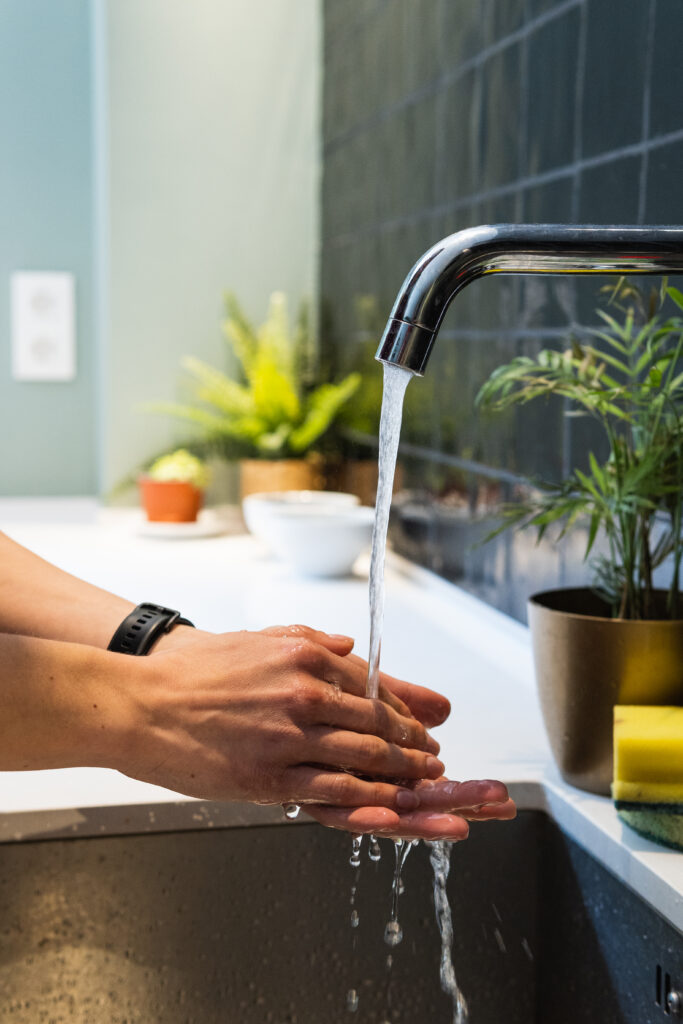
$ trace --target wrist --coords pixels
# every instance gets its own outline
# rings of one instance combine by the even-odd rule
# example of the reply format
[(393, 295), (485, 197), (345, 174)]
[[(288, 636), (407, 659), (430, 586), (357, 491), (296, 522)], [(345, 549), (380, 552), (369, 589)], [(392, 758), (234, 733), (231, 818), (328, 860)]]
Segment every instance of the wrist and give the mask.
[(120, 769), (124, 764), (140, 719), (140, 703), (137, 695), (144, 689), (144, 675), (139, 664), (143, 659), (135, 659), (101, 650), (78, 645), (75, 655), (78, 659), (78, 670), (75, 674), (70, 689), (73, 701), (73, 733), (75, 741), (75, 754), (74, 765)]
[(150, 658), (156, 654), (178, 649), (192, 643), (208, 637), (214, 636), (215, 634), (189, 626), (181, 625), (176, 625), (169, 632), (163, 635), (157, 640), (149, 654)]
[(146, 708), (146, 701), (153, 675), (149, 657), (132, 657), (122, 654), (99, 650), (92, 656), (85, 691), (88, 695), (89, 704), (85, 709), (83, 744), (88, 753), (88, 765), (113, 769), (131, 775), (130, 768), (144, 738), (148, 715)]

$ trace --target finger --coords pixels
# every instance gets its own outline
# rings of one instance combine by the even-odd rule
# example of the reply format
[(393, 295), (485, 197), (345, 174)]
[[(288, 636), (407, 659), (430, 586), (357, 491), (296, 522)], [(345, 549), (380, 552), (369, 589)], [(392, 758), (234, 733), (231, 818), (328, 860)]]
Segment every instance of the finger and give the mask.
[(327, 771), (317, 767), (303, 765), (287, 769), (283, 778), (283, 784), (286, 788), (287, 800), (304, 805), (315, 803), (339, 805), (349, 808), (364, 806), (374, 809), (390, 808), (394, 811), (413, 810), (419, 805), (419, 799), (413, 791), (388, 783), (361, 779), (345, 772)]
[[(386, 673), (380, 673), (380, 683), (383, 689), (391, 693), (409, 708), (410, 712), (420, 721), (427, 726), (434, 726), (442, 724), (448, 716), (451, 708), (450, 703), (446, 697), (430, 689), (398, 679)], [(359, 663), (367, 673), (367, 663), (357, 655), (349, 654), (347, 660)]]
[(517, 814), (517, 809), (515, 803), (510, 799), (504, 803), (485, 805), (479, 808), (464, 810), (460, 812), (467, 820), (472, 821), (511, 820), (515, 818)]
[(458, 842), (467, 839), (469, 834), (469, 826), (467, 822), (462, 816), (444, 813), (424, 811), (420, 810), (400, 815), (398, 830), (379, 831), (375, 834), (381, 837), (411, 839), (424, 839), (429, 841), (444, 840)]
[[(299, 669), (304, 669), (318, 679), (331, 684), (346, 692), (362, 698), (366, 693), (366, 668), (362, 659), (339, 656), (307, 638), (303, 638), (301, 643), (294, 645), (291, 655)], [(390, 691), (380, 688), (379, 698), (399, 713), (408, 718), (413, 717), (408, 707)]]
[(371, 700), (340, 692), (311, 678), (310, 685), (316, 689), (317, 699), (304, 698), (308, 712), (306, 717), (309, 724), (332, 726), (364, 734), (372, 734), (397, 745), (426, 751), (433, 754), (438, 754), (440, 746), (416, 719), (400, 715), (380, 700)]
[(390, 743), (372, 734), (363, 734), (324, 726), (311, 728), (306, 735), (306, 762), (344, 768), (356, 772), (392, 779), (435, 779), (443, 773), (443, 764), (431, 754)]
[(279, 625), (268, 627), (260, 631), (267, 635), (279, 637), (303, 637), (321, 645), (336, 654), (343, 656), (348, 655), (354, 645), (354, 638), (340, 634), (330, 634), (302, 624), (293, 624), (291, 625)]
[(460, 816), (417, 811), (399, 815), (385, 808), (377, 807), (364, 807), (354, 808), (317, 805), (309, 805), (303, 808), (306, 813), (325, 826), (363, 834), (372, 834), (380, 838), (403, 839), (424, 839), (429, 841), (444, 840), (458, 842), (467, 838), (469, 831), (468, 823)]
[(324, 826), (347, 831), (358, 834), (375, 834), (388, 835), (400, 829), (401, 817), (397, 812), (387, 807), (375, 806), (364, 806), (355, 808), (341, 807), (319, 804), (312, 804), (301, 807), (304, 812)]
[(504, 784), (495, 780), (473, 780), (460, 782), (444, 779), (417, 783), (416, 789), (420, 796), (420, 807), (437, 811), (452, 811), (459, 812), (469, 809), (475, 809), (484, 805), (493, 804), (503, 805), (508, 799), (508, 791)]
[(425, 687), (407, 682), (381, 673), (380, 679), (384, 686), (407, 705), (414, 716), (427, 726), (436, 726), (442, 724), (449, 716), (451, 709), (450, 701), (444, 695)]

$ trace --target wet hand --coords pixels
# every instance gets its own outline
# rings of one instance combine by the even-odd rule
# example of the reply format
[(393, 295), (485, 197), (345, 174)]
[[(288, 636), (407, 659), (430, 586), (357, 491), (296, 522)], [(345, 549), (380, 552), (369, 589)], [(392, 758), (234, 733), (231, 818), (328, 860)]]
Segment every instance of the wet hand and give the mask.
[(492, 780), (452, 781), (443, 778), (419, 782), (412, 788), (421, 801), (418, 809), (402, 813), (383, 807), (346, 808), (317, 806), (304, 808), (308, 814), (323, 825), (357, 833), (370, 833), (382, 837), (393, 838), (460, 841), (468, 837), (470, 821), (510, 820), (516, 816), (516, 808), (503, 783)]
[[(404, 704), (415, 718), (428, 728), (440, 725), (448, 718), (451, 708), (449, 700), (443, 695), (428, 688), (402, 680), (380, 671), (380, 683), (384, 691), (392, 694)], [(356, 655), (350, 654), (349, 659), (360, 665), (367, 673), (367, 662)]]
[(185, 794), (207, 799), (326, 804), (345, 807), (384, 807), (394, 814), (415, 809), (420, 798), (408, 787), (392, 784), (391, 779), (416, 781), (440, 778), (444, 767), (436, 757), (438, 746), (397, 695), (383, 687), (378, 700), (366, 700), (364, 664), (347, 656), (353, 642), (345, 637), (331, 637), (303, 627), (277, 627), (261, 632), (185, 635), (181, 645), (159, 651), (131, 666), (126, 656), (124, 697), (131, 707), (129, 732), (114, 765), (126, 774)]

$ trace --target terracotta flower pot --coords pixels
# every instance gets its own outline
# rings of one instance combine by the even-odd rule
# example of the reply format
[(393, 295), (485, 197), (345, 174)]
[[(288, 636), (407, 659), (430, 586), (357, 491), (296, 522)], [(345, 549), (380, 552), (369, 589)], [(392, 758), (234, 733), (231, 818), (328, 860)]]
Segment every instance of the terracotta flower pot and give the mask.
[(322, 486), (322, 477), (320, 465), (314, 458), (285, 460), (245, 459), (240, 461), (240, 498), (243, 499), (251, 494), (293, 490), (319, 490)]
[(542, 712), (552, 751), (563, 778), (572, 785), (596, 794), (609, 795), (613, 774), (613, 708), (615, 704), (644, 705), (683, 705), (683, 620), (623, 620), (606, 617), (607, 607), (589, 588), (568, 588), (533, 595), (528, 606), (536, 676)]
[(145, 476), (138, 481), (142, 503), (149, 522), (196, 522), (203, 501), (203, 492), (192, 484), (179, 481), (158, 481)]

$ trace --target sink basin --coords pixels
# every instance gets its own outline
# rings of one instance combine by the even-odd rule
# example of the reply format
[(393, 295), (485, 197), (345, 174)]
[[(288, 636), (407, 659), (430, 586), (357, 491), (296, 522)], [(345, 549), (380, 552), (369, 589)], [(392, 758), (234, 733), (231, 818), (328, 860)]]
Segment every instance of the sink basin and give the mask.
[[(431, 871), (424, 845), (412, 852), (403, 871), (406, 891), (398, 907), (404, 942), (391, 950), (381, 940), (389, 909), (393, 848), (385, 841), (378, 866), (363, 856), (356, 900), (361, 925), (350, 928), (350, 837), (309, 824), (299, 823), (0, 845), (0, 1015), (17, 1024), (57, 1021), (73, 1024), (189, 1024), (310, 1024), (350, 1022), (345, 993), (354, 987), (360, 995), (357, 1021), (452, 1024), (452, 1008), (438, 986), (439, 946), (431, 899)], [(475, 1024), (663, 1024), (664, 1007), (656, 1004), (656, 974), (683, 983), (683, 937), (571, 840), (543, 812), (522, 811), (515, 822), (473, 826), (469, 841), (453, 849), (449, 885), (455, 932), (454, 963)], [(389, 976), (385, 959), (391, 951), (394, 968)]]

